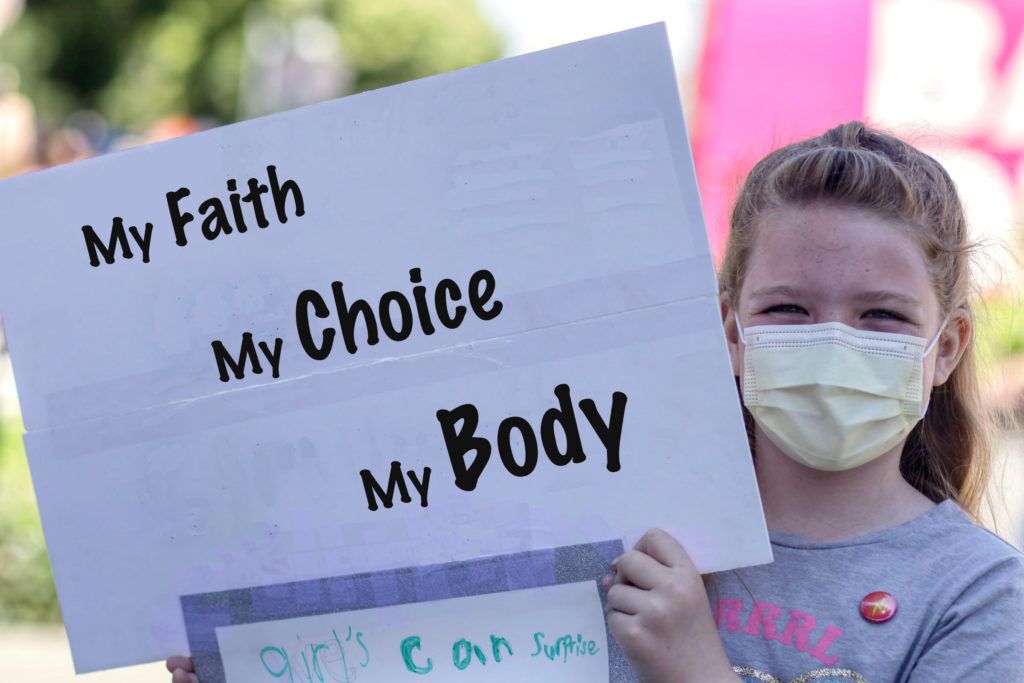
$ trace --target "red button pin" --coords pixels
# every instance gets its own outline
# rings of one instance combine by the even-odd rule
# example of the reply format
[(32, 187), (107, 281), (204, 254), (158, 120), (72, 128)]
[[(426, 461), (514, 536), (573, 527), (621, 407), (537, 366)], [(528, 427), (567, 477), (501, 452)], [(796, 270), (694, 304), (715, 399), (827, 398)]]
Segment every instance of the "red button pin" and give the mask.
[(864, 619), (876, 623), (881, 623), (887, 621), (893, 617), (897, 610), (897, 600), (890, 594), (883, 591), (876, 591), (865, 596), (862, 600), (860, 606), (860, 611)]

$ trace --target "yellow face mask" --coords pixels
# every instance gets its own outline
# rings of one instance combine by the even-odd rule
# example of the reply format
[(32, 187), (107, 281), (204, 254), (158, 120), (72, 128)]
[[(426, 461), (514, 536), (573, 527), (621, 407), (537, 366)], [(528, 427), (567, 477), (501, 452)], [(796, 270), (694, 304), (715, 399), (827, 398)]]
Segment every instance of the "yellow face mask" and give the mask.
[(923, 360), (934, 348), (946, 322), (930, 341), (911, 335), (858, 330), (836, 321), (821, 324), (756, 326), (744, 330), (736, 317), (740, 338), (745, 344), (742, 390), (744, 402), (756, 422), (778, 448), (797, 461), (815, 469), (831, 471), (849, 470), (879, 457), (904, 439), (927, 411), (928, 397), (922, 397)]

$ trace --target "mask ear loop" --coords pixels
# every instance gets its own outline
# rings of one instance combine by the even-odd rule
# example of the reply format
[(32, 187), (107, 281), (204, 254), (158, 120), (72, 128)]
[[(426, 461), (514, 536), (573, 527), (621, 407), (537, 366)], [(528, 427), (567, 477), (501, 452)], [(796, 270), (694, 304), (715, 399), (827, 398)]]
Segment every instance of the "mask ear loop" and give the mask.
[(738, 312), (734, 311), (734, 318), (735, 322), (736, 322), (739, 340), (745, 345), (747, 345), (747, 339), (744, 333), (744, 331), (738, 316)]
[[(950, 320), (951, 313), (942, 322), (934, 336), (921, 354), (921, 363), (926, 358), (937, 345), (938, 341)], [(923, 419), (930, 405), (932, 389), (929, 389), (924, 398), (919, 417)]]
[(938, 342), (950, 319), (951, 315), (950, 313), (943, 321), (935, 334), (922, 353), (922, 359), (928, 356), (931, 352), (936, 347)]
[[(742, 342), (749, 352), (748, 342), (738, 315), (738, 312), (734, 310), (734, 318), (737, 328), (739, 340)], [(746, 391), (747, 387), (746, 376), (746, 367), (741, 375), (740, 380), (740, 389), (742, 397), (742, 401), (745, 405), (747, 402), (747, 396)]]

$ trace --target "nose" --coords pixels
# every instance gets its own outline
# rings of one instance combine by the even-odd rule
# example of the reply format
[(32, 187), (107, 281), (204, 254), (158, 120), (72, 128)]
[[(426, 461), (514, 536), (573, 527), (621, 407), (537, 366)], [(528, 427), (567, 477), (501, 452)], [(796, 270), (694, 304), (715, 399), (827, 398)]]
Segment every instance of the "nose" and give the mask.
[(813, 322), (816, 323), (841, 322), (851, 327), (856, 327), (857, 321), (856, 313), (849, 309), (838, 305), (824, 307), (815, 312)]

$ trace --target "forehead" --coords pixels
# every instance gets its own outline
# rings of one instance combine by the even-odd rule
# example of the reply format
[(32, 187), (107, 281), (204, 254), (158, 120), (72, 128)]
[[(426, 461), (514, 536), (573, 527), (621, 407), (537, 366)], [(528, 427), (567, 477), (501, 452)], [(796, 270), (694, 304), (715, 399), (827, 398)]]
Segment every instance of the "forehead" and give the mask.
[(857, 290), (891, 288), (922, 298), (932, 291), (923, 251), (908, 227), (865, 211), (840, 207), (816, 205), (808, 207), (788, 207), (772, 211), (761, 217), (744, 275), (744, 293), (753, 288), (780, 284), (795, 285), (814, 291)]

